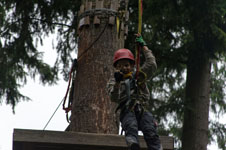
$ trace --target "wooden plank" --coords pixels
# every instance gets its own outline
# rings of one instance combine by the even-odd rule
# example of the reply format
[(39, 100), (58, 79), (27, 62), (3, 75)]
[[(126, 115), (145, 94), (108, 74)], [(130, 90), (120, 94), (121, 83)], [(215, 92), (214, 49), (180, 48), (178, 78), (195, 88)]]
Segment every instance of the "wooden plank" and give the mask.
[[(79, 33), (79, 29), (84, 25), (84, 18), (82, 18), (79, 20), (77, 32)], [(78, 16), (80, 16), (84, 11), (84, 5), (82, 5), (81, 4), (80, 9)]]
[[(87, 1), (86, 0), (86, 4), (85, 11), (91, 10), (92, 8), (92, 2), (90, 1), (91, 2)], [(84, 21), (84, 25), (89, 25), (90, 23), (90, 16), (86, 16)]]
[[(115, 11), (118, 9), (118, 0), (113, 0), (115, 1), (111, 1), (110, 9), (112, 10), (116, 10)], [(116, 17), (115, 16), (111, 16), (110, 18), (109, 16), (109, 23), (110, 25), (114, 25), (116, 21)]]
[[(123, 136), (112, 134), (103, 134), (87, 133), (75, 132), (53, 131), (31, 130), (18, 129), (14, 129), (13, 138), (13, 150), (22, 150), (26, 148), (26, 150), (62, 150), (66, 149), (77, 150), (90, 150), (88, 149), (97, 150), (104, 150), (102, 149), (111, 150), (127, 150), (127, 146), (125, 141), (125, 137)], [(173, 150), (173, 145), (174, 141), (172, 137), (161, 136), (160, 138), (162, 143), (163, 148), (166, 150)], [(143, 137), (139, 137), (140, 144), (142, 150), (146, 149), (146, 144), (144, 141)]]
[[(102, 1), (96, 0), (96, 9), (104, 8), (103, 7), (104, 1), (100, 0)], [(100, 18), (99, 20), (98, 16), (94, 16), (94, 24), (96, 25), (100, 24)]]

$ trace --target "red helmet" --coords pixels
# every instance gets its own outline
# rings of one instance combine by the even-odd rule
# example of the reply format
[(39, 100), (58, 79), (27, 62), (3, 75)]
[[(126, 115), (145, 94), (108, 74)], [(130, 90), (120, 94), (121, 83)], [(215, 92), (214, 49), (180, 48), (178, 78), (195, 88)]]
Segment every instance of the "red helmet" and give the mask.
[(128, 59), (133, 61), (134, 63), (135, 61), (134, 56), (130, 50), (128, 49), (121, 49), (117, 50), (114, 54), (114, 60), (113, 65), (115, 66), (117, 61), (121, 59)]

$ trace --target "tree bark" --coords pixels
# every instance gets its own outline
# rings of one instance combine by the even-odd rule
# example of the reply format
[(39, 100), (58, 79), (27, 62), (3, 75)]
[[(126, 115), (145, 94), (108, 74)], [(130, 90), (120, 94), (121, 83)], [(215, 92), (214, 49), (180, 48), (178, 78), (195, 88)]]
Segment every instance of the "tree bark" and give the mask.
[(211, 64), (209, 59), (208, 56), (204, 57), (206, 56), (197, 52), (199, 51), (190, 51), (188, 64), (187, 69), (186, 93), (185, 109), (184, 116), (183, 130), (182, 139), (182, 149), (185, 150), (205, 150), (207, 149), (208, 139), (208, 123), (210, 95), (210, 74)]
[[(75, 88), (74, 91), (74, 95), (72, 107), (70, 130), (79, 132), (100, 133), (118, 133), (118, 126), (116, 125), (115, 108), (115, 104), (111, 102), (108, 95), (106, 91), (106, 85), (110, 77), (113, 72), (113, 55), (116, 50), (124, 46), (124, 32), (121, 32), (120, 37), (118, 39), (116, 24), (109, 24), (109, 17), (107, 17), (103, 14), (104, 17), (100, 18), (100, 24), (94, 25), (93, 20), (95, 19), (91, 16), (89, 16), (90, 24), (82, 26), (79, 32), (78, 51), (78, 66), (76, 74), (76, 78), (74, 84)], [(104, 7), (110, 8), (110, 1), (104, 0)], [(91, 7), (95, 9), (95, 6)], [(101, 37), (98, 39), (99, 35)]]

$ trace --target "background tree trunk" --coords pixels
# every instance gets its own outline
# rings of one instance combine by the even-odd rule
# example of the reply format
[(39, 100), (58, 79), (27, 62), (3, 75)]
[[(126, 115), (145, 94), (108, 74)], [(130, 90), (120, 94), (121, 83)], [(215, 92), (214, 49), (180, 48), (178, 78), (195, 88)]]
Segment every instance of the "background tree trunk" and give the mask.
[(184, 117), (183, 129), (182, 142), (182, 149), (185, 150), (205, 150), (207, 149), (208, 139), (208, 123), (209, 109), (210, 81), (210, 74), (211, 64), (209, 58), (198, 54), (201, 52), (197, 52), (191, 51), (190, 52), (189, 60), (187, 70), (186, 93), (186, 99)]
[[(70, 129), (72, 131), (86, 132), (99, 133), (118, 133), (118, 128), (116, 125), (115, 108), (115, 104), (110, 102), (109, 96), (106, 91), (106, 85), (110, 77), (111, 73), (113, 73), (113, 55), (116, 50), (124, 46), (124, 31), (120, 32), (122, 33), (119, 39), (117, 35), (117, 30), (114, 18), (113, 16), (114, 24), (109, 24), (109, 17), (106, 17), (106, 13), (100, 16), (100, 24), (94, 24), (93, 22), (94, 18), (90, 15), (89, 18), (90, 23), (81, 27), (79, 33), (78, 58), (78, 68), (76, 74), (76, 78), (74, 84), (75, 88), (74, 93)], [(118, 1), (111, 1), (103, 0), (103, 8), (110, 8), (112, 3)], [(95, 3), (91, 1), (88, 3), (92, 5), (92, 9), (95, 8)], [(88, 6), (86, 2), (83, 1), (82, 5)], [(101, 37), (98, 39), (99, 35)]]

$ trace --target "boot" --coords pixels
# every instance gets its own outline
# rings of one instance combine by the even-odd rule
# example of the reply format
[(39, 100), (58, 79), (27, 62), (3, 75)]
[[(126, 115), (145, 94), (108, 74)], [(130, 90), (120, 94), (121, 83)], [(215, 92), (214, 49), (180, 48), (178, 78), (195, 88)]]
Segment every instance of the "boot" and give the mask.
[(139, 144), (135, 143), (130, 143), (128, 144), (129, 150), (140, 150), (140, 148)]

